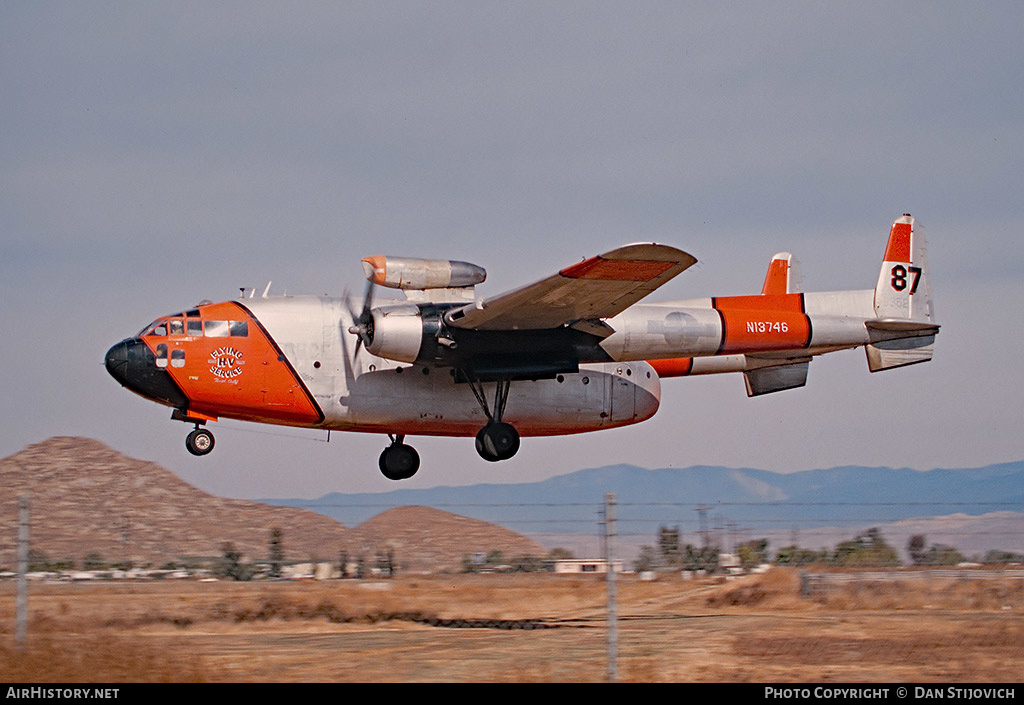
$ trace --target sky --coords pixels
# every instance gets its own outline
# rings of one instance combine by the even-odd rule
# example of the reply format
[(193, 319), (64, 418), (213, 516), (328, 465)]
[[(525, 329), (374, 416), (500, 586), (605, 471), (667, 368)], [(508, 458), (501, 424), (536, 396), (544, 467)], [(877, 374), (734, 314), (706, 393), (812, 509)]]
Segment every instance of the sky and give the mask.
[[(1024, 44), (1024, 4), (1017, 2), (455, 2), (13, 2), (0, 3), (0, 359), (3, 363), (0, 458), (55, 435), (91, 436), (130, 456), (157, 462), (203, 490), (230, 497), (302, 497), (444, 485), (524, 482), (618, 462), (654, 468), (717, 465), (791, 471), (856, 464), (915, 468), (972, 467), (1024, 458), (1020, 372), (1024, 233)], [(769, 259), (780, 250), (797, 255), (806, 290), (873, 289), (891, 222), (909, 211), (927, 232), (935, 311), (942, 328), (932, 363), (869, 375), (862, 349), (815, 358), (804, 388), (748, 400), (739, 374), (664, 380), (659, 414), (638, 426), (563, 438), (525, 439), (515, 459), (494, 465), (478, 458), (471, 438), (409, 438), (424, 460), (418, 476), (399, 485), (382, 478), (376, 466), (384, 436), (320, 432), (226, 421), (212, 424), (218, 446), (210, 456), (194, 459), (183, 447), (188, 425), (169, 420), (169, 410), (121, 389), (101, 365), (106, 350), (157, 317), (271, 282), (271, 294), (332, 294), (363, 287), (360, 258), (373, 254), (467, 260), (488, 269), (477, 295), (490, 296), (539, 279), (581, 259), (629, 242), (657, 241), (690, 251), (700, 262), (651, 296), (651, 301), (759, 292)]]

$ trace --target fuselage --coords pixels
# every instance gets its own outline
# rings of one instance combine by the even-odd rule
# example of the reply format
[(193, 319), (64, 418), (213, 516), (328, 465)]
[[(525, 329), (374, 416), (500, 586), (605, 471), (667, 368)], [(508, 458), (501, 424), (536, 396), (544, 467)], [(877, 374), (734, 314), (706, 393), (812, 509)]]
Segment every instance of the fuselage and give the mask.
[[(232, 419), (285, 425), (399, 434), (472, 436), (488, 419), (469, 385), (436, 353), (413, 363), (373, 355), (347, 331), (353, 325), (352, 304), (340, 298), (282, 296), (205, 304), (178, 314), (162, 317), (133, 337), (115, 345), (107, 355), (107, 368), (122, 384), (138, 394), (177, 409), (188, 420)], [(548, 347), (537, 359), (557, 361), (558, 368), (542, 367), (533, 379), (528, 371), (510, 385), (504, 418), (526, 436), (577, 433), (631, 424), (650, 418), (660, 405), (660, 376), (738, 371), (765, 364), (765, 356), (810, 355), (869, 342), (864, 320), (871, 317), (871, 291), (727, 297), (636, 305), (606, 322), (615, 332), (604, 338), (572, 331), (547, 335)], [(489, 335), (474, 351), (495, 350), (493, 359), (527, 359), (532, 352), (519, 330), (514, 349), (498, 335)]]
[[(488, 420), (469, 385), (457, 379), (449, 368), (395, 361), (372, 355), (347, 332), (353, 319), (344, 299), (321, 297), (273, 297), (201, 305), (191, 310), (158, 319), (138, 335), (118, 343), (107, 353), (106, 367), (121, 384), (143, 396), (181, 411), (190, 420), (236, 419), (284, 425), (399, 434), (473, 436)], [(660, 382), (652, 367), (644, 361), (617, 362), (607, 361), (577, 366), (577, 371), (560, 373), (547, 378), (520, 380), (510, 386), (504, 420), (514, 425), (522, 435), (556, 435), (585, 432), (635, 423), (651, 417), (660, 405)]]

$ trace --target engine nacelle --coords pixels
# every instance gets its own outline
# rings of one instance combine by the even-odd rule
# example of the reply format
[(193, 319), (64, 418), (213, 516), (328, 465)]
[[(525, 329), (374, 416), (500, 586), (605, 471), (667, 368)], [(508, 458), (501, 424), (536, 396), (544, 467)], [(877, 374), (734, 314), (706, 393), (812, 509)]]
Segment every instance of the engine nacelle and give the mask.
[(423, 338), (423, 322), (420, 310), (416, 305), (397, 304), (375, 308), (371, 310), (372, 321), (366, 332), (366, 347), (369, 352), (380, 357), (403, 362), (414, 362), (418, 357)]
[(391, 288), (406, 290), (418, 290), (472, 287), (486, 280), (486, 271), (481, 267), (467, 262), (379, 256), (363, 258), (362, 264), (366, 278), (376, 284)]

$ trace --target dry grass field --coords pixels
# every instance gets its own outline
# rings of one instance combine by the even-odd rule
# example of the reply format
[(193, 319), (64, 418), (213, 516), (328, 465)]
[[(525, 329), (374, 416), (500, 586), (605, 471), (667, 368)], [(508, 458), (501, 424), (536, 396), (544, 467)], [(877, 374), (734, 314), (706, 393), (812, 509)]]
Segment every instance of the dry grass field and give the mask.
[[(545, 575), (462, 575), (400, 578), (386, 581), (236, 583), (164, 582), (31, 585), (29, 638), (22, 652), (14, 648), (15, 585), (0, 584), (0, 682), (442, 682), (602, 681), (606, 679), (606, 585), (600, 578)], [(721, 579), (641, 581), (628, 575), (618, 580), (619, 678), (624, 681), (739, 682), (1016, 682), (1024, 671), (1024, 581), (927, 582), (922, 584), (863, 585), (836, 590), (824, 602), (801, 598), (796, 571), (778, 570), (729, 582)]]

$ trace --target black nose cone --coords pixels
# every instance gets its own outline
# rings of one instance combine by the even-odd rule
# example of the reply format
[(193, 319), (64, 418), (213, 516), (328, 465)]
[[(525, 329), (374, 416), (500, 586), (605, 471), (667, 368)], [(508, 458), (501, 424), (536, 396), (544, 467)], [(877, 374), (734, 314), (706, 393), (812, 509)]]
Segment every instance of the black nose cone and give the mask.
[(128, 369), (128, 341), (126, 340), (116, 344), (110, 348), (105, 357), (105, 365), (109, 374), (123, 386), (128, 386), (129, 382)]
[(166, 405), (182, 409), (187, 407), (188, 399), (181, 388), (164, 368), (158, 366), (155, 355), (143, 341), (137, 337), (124, 340), (110, 348), (105, 357), (105, 366), (110, 375), (123, 386), (142, 396)]

